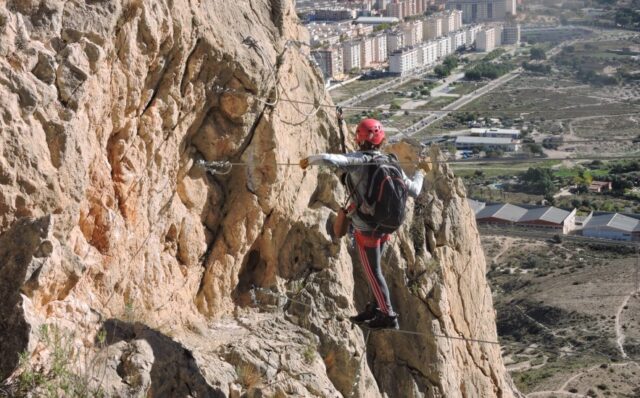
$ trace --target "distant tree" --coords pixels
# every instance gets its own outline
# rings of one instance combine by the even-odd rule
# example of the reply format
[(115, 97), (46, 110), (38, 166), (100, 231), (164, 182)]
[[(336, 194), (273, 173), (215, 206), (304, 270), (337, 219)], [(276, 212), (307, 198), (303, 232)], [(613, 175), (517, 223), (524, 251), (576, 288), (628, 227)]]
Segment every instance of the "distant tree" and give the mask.
[(542, 168), (529, 168), (521, 177), (523, 184), (523, 188), (531, 193), (545, 195), (552, 195), (558, 190), (553, 180), (553, 174), (550, 169)]
[(541, 145), (534, 143), (530, 144), (526, 144), (528, 149), (532, 154), (541, 155), (544, 153)]
[(540, 47), (532, 47), (530, 51), (530, 58), (533, 60), (542, 60), (546, 59), (546, 52)]
[(457, 67), (459, 63), (459, 58), (453, 55), (449, 55), (444, 59), (443, 64), (444, 65), (451, 70)]
[(555, 205), (555, 197), (550, 193), (546, 194), (545, 194), (544, 198), (547, 203), (552, 206)]
[(439, 78), (443, 78), (449, 76), (451, 71), (450, 70), (449, 68), (444, 65), (439, 65), (434, 68), (434, 72)]

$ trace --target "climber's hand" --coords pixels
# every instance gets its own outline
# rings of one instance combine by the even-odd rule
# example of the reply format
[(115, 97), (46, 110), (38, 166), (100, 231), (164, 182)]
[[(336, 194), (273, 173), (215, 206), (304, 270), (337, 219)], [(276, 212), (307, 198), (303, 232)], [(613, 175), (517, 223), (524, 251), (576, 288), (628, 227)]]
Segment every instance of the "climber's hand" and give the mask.
[(427, 172), (431, 171), (432, 167), (432, 163), (429, 157), (425, 158), (421, 158), (418, 163), (418, 167), (426, 172)]
[(299, 161), (300, 168), (301, 167), (304, 171), (309, 165), (309, 160), (308, 158), (304, 158)]

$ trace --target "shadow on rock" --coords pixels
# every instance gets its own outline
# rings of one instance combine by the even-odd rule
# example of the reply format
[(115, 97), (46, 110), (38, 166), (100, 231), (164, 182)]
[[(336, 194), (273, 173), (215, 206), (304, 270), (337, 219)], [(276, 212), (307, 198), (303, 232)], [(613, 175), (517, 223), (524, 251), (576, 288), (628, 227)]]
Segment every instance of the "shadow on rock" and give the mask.
[[(130, 386), (134, 384), (150, 384), (147, 395), (153, 397), (184, 397), (188, 396), (201, 398), (208, 397), (226, 397), (223, 391), (208, 384), (201, 372), (191, 352), (179, 343), (158, 331), (139, 323), (129, 323), (114, 319), (109, 319), (104, 324), (102, 329), (106, 335), (106, 340), (110, 347), (118, 348), (119, 356), (116, 372), (124, 383)], [(138, 348), (142, 347), (151, 347), (147, 352)], [(150, 369), (144, 369), (146, 363)], [(145, 378), (151, 379), (144, 383)]]

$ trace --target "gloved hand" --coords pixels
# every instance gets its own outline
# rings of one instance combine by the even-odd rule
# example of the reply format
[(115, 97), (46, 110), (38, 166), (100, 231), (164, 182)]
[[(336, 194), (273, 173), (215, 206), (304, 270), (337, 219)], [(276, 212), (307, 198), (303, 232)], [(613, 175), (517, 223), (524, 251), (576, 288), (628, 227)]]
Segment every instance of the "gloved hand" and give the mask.
[(304, 171), (309, 165), (309, 160), (308, 158), (304, 158), (299, 161), (300, 168), (301, 167)]

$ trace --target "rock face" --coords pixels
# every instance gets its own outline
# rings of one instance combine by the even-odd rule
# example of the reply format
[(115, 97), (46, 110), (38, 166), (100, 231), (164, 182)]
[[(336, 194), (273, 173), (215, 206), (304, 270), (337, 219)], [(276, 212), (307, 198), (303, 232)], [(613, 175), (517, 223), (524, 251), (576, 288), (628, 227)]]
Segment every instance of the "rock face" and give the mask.
[[(57, 325), (71, 349), (67, 367), (93, 388), (115, 397), (148, 394), (152, 396), (271, 396), (508, 397), (516, 395), (501, 360), (499, 345), (451, 338), (497, 340), (491, 295), (484, 277), (485, 263), (473, 217), (464, 199), (464, 187), (443, 164), (433, 168), (407, 224), (394, 239), (384, 257), (384, 266), (403, 329), (417, 334), (380, 332), (367, 336), (343, 320), (368, 300), (366, 283), (347, 240), (334, 241), (327, 231), (345, 194), (331, 170), (301, 170), (295, 163), (310, 153), (339, 151), (339, 135), (319, 71), (310, 63), (291, 0), (240, 0), (233, 3), (191, 0), (4, 0), (0, 9), (0, 350), (0, 378), (16, 389), (27, 358), (45, 373), (55, 347), (42, 335), (43, 325)], [(207, 172), (201, 162), (232, 161), (227, 174)], [(395, 149), (406, 159), (416, 159), (406, 145)]]

